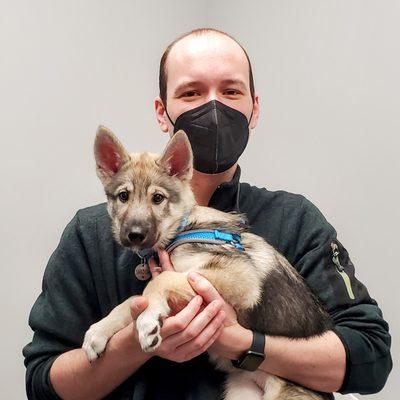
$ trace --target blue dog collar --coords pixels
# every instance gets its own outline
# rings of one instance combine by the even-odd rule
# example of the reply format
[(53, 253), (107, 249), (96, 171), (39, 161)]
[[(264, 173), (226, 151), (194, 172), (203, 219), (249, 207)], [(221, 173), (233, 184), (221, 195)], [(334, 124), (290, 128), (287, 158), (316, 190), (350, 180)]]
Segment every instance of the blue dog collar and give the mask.
[(218, 230), (193, 230), (179, 233), (165, 249), (169, 253), (174, 249), (180, 245), (187, 243), (198, 243), (217, 244), (221, 245), (228, 244), (233, 246), (239, 250), (244, 251), (244, 248), (241, 243), (241, 238), (240, 234), (234, 234)]

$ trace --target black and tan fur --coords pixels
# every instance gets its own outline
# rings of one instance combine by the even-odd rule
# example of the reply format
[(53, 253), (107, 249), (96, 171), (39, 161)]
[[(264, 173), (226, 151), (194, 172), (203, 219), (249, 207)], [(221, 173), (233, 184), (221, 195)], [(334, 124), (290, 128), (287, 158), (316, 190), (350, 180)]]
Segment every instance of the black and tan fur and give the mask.
[[(161, 343), (160, 326), (162, 318), (169, 315), (171, 304), (190, 300), (195, 294), (187, 280), (187, 272), (198, 271), (212, 283), (225, 300), (233, 306), (242, 325), (266, 334), (302, 338), (319, 335), (332, 327), (330, 318), (302, 278), (282, 255), (260, 237), (248, 232), (243, 215), (223, 212), (213, 209), (196, 205), (190, 186), (193, 158), (189, 142), (184, 132), (178, 132), (171, 138), (162, 156), (146, 153), (129, 155), (114, 135), (104, 127), (100, 127), (96, 136), (95, 153), (98, 175), (103, 183), (108, 200), (108, 210), (112, 220), (114, 235), (118, 242), (134, 251), (152, 247), (155, 251), (164, 248), (176, 234), (184, 217), (188, 215), (188, 224), (185, 229), (218, 229), (241, 234), (244, 251), (237, 250), (231, 245), (216, 245), (195, 243), (178, 246), (170, 255), (176, 272), (166, 271), (149, 282), (142, 294), (149, 299), (149, 307), (137, 318), (136, 325), (140, 343), (144, 351), (154, 351)], [(214, 359), (217, 366), (228, 372), (225, 400), (330, 399), (330, 395), (317, 393), (260, 371), (248, 372), (234, 369), (228, 360)], [(91, 362), (103, 352), (110, 337), (131, 322), (128, 299), (116, 308), (105, 318), (90, 327), (85, 336), (83, 347)], [(128, 192), (127, 200), (123, 202), (119, 196), (122, 191)], [(160, 203), (155, 202), (158, 193), (164, 198)]]

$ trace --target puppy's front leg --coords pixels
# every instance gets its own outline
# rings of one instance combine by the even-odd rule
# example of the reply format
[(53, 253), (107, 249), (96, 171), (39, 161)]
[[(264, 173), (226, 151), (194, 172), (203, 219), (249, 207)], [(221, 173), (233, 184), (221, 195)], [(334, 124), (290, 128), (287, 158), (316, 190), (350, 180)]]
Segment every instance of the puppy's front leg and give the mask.
[(98, 358), (103, 352), (109, 339), (117, 332), (131, 323), (132, 319), (130, 311), (130, 304), (134, 296), (132, 296), (116, 307), (104, 318), (98, 322), (90, 326), (89, 330), (85, 334), (83, 346), (82, 347), (86, 354), (90, 362)]
[(138, 333), (140, 343), (143, 350), (147, 352), (152, 352), (161, 345), (162, 339), (160, 334), (163, 318), (169, 316), (171, 311), (170, 304), (177, 304), (190, 301), (195, 295), (195, 293), (187, 280), (187, 274), (173, 271), (165, 271), (149, 282), (142, 294), (148, 299), (149, 304), (145, 311), (140, 314), (136, 321), (136, 326)]

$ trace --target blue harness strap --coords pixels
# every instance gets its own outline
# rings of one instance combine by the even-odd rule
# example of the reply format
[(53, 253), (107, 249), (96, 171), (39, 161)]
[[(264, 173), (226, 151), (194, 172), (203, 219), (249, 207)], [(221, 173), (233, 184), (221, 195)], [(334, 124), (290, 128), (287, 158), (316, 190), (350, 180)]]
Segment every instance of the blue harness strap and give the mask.
[[(245, 250), (241, 243), (241, 234), (234, 234), (218, 230), (200, 230), (191, 230), (177, 234), (165, 249), (169, 253), (173, 251), (177, 247), (183, 244), (190, 243), (200, 243), (220, 245), (232, 245), (237, 249), (243, 251)], [(155, 254), (156, 254), (153, 249), (144, 249), (137, 252), (140, 258), (145, 259), (142, 261), (146, 261)]]
[(241, 238), (240, 234), (234, 234), (218, 230), (191, 230), (178, 234), (166, 248), (166, 251), (169, 253), (174, 249), (180, 245), (187, 243), (196, 243), (219, 244), (219, 245), (228, 244), (233, 246), (237, 249), (243, 251), (244, 249), (241, 243)]

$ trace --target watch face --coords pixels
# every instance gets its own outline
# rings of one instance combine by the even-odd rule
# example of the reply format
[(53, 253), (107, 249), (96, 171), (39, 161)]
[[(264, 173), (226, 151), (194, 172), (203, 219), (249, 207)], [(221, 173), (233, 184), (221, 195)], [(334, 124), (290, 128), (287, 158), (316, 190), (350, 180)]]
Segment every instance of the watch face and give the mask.
[(264, 361), (265, 357), (264, 353), (259, 353), (249, 350), (248, 351), (244, 356), (243, 358), (239, 360), (237, 367), (243, 369), (250, 371), (254, 371), (258, 369), (259, 365)]

